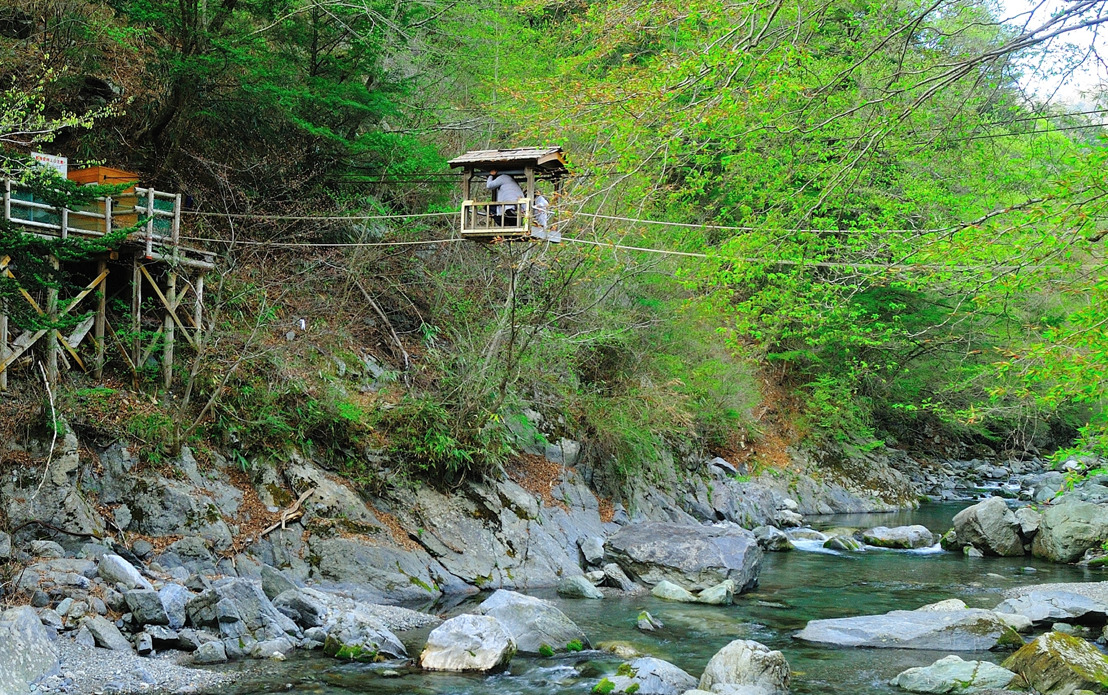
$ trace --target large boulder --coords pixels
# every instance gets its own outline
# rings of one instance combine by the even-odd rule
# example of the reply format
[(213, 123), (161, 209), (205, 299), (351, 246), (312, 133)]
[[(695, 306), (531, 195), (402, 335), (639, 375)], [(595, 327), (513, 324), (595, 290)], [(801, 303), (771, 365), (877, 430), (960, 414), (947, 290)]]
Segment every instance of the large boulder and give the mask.
[(333, 611), (323, 628), (327, 635), (324, 647), (324, 653), (337, 658), (364, 661), (373, 661), (380, 655), (396, 658), (406, 657), (407, 653), (401, 641), (384, 625), (370, 608), (362, 604), (355, 604), (342, 611)]
[(1005, 688), (1018, 674), (990, 662), (976, 661), (965, 661), (956, 655), (951, 655), (937, 661), (930, 666), (907, 669), (892, 680), (891, 684), (912, 692), (941, 694), (950, 693), (972, 693), (984, 690)]
[(933, 545), (935, 541), (933, 534), (925, 527), (921, 525), (912, 525), (891, 528), (882, 526), (871, 528), (861, 532), (862, 539), (866, 544), (877, 547), (900, 549), (913, 549), (929, 547)]
[(151, 589), (135, 589), (125, 592), (124, 597), (127, 605), (133, 617), (134, 623), (138, 625), (169, 625), (170, 622), (159, 593)]
[(54, 646), (34, 609), (27, 605), (0, 612), (0, 693), (7, 695), (20, 695), (31, 692), (32, 686), (44, 677), (59, 673), (59, 660)]
[(723, 686), (732, 686), (758, 688), (769, 694), (784, 693), (788, 691), (790, 679), (790, 667), (781, 651), (771, 650), (759, 642), (748, 640), (734, 640), (715, 654), (706, 666), (698, 685), (699, 689), (712, 692)]
[(516, 645), (510, 634), (496, 618), (490, 616), (460, 615), (441, 624), (428, 635), (427, 643), (420, 657), (420, 663), (423, 669), (446, 671), (495, 671), (507, 667), (516, 650)]
[(214, 583), (211, 588), (192, 598), (185, 607), (190, 621), (196, 628), (217, 628), (223, 637), (238, 640), (248, 636), (259, 642), (282, 638), (287, 635), (299, 638), (302, 633), (294, 621), (279, 611), (264, 593), (259, 582), (238, 578), (228, 578)]
[(496, 618), (511, 635), (521, 653), (537, 654), (544, 645), (555, 651), (565, 651), (568, 644), (578, 642), (584, 646), (588, 646), (588, 640), (580, 628), (551, 602), (502, 589), (496, 591), (478, 607), (478, 613)]
[(1001, 497), (991, 497), (961, 511), (953, 517), (953, 526), (959, 542), (964, 545), (971, 545), (987, 555), (1012, 556), (1022, 556), (1024, 552), (1023, 541), (1020, 535), (1020, 522)]
[(1081, 689), (1102, 692), (1108, 691), (1108, 659), (1092, 644), (1082, 639), (1057, 632), (1051, 632), (1043, 635), (1021, 648), (1002, 663), (1003, 667), (1023, 677), (1029, 686), (1038, 692), (1065, 695)]
[(610, 555), (628, 573), (650, 586), (665, 580), (699, 591), (731, 579), (740, 592), (756, 587), (763, 554), (752, 533), (735, 525), (688, 526), (659, 522), (626, 525), (608, 539), (607, 548)]
[(621, 668), (620, 673), (608, 679), (614, 686), (610, 692), (617, 693), (638, 693), (638, 695), (679, 695), (696, 686), (696, 679), (675, 665), (660, 659), (649, 657), (642, 657), (628, 663), (629, 669)]
[(1041, 517), (1039, 531), (1036, 535), (1032, 544), (1032, 555), (1057, 562), (1074, 562), (1080, 559), (1087, 550), (1100, 547), (1108, 535), (1108, 506), (1073, 500), (1063, 500), (1061, 503), (1047, 507)]
[(1104, 623), (1108, 610), (1108, 606), (1093, 599), (1072, 592), (1061, 590), (1046, 590), (1044, 591), (1032, 591), (1003, 601), (994, 610), (998, 613), (1023, 615), (1035, 623), (1071, 622), (1070, 621)]
[(980, 609), (950, 611), (893, 611), (885, 614), (810, 621), (795, 637), (810, 642), (837, 646), (856, 647), (943, 650), (950, 651), (983, 651), (1012, 642), (1023, 642), (994, 612)]

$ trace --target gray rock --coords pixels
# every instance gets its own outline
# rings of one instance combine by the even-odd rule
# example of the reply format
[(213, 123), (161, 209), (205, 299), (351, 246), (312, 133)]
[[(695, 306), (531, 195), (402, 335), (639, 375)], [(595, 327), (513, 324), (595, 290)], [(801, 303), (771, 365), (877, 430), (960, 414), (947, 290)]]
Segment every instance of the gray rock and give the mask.
[(428, 635), (427, 643), (420, 657), (420, 665), (426, 670), (451, 671), (496, 671), (507, 667), (516, 650), (515, 642), (506, 628), (495, 617), (476, 615), (460, 615), (441, 624)]
[(144, 631), (134, 636), (134, 644), (136, 652), (141, 656), (145, 656), (151, 654), (154, 650), (153, 643), (153, 639), (151, 635)]
[(151, 556), (154, 550), (154, 546), (149, 541), (140, 538), (132, 544), (132, 552), (139, 558), (145, 560)]
[(886, 614), (811, 621), (796, 637), (809, 642), (839, 646), (880, 648), (927, 649), (955, 651), (981, 651), (991, 649), (1013, 637), (1014, 633), (994, 612), (976, 609), (957, 611), (893, 611)]
[(929, 547), (933, 545), (935, 541), (933, 534), (925, 527), (921, 525), (912, 525), (892, 528), (881, 526), (868, 529), (862, 532), (862, 539), (866, 544), (878, 547), (900, 549), (913, 549)]
[(192, 657), (193, 663), (202, 665), (205, 664), (225, 663), (228, 659), (224, 644), (220, 641), (210, 641), (199, 645)]
[(664, 627), (664, 623), (660, 620), (656, 618), (646, 611), (641, 611), (638, 616), (636, 626), (640, 631), (651, 632), (655, 631)]
[(286, 637), (267, 640), (254, 644), (250, 652), (251, 657), (257, 659), (265, 659), (284, 660), (284, 657), (295, 649), (295, 645)]
[(186, 607), (192, 595), (186, 588), (178, 584), (166, 583), (158, 593), (162, 605), (167, 617), (167, 623), (170, 628), (177, 630), (184, 626), (187, 616)]
[(62, 630), (64, 626), (62, 616), (56, 611), (48, 608), (40, 611), (39, 616), (40, 622), (46, 627), (58, 632)]
[(124, 598), (136, 624), (143, 625), (170, 625), (169, 620), (158, 591), (144, 589), (134, 589), (124, 593)]
[(686, 589), (669, 581), (663, 580), (652, 588), (651, 594), (657, 598), (670, 601), (689, 603), (696, 603), (698, 598)]
[(1039, 531), (1036, 535), (1032, 544), (1032, 553), (1036, 556), (1056, 562), (1074, 562), (1080, 559), (1088, 549), (1099, 548), (1104, 539), (1108, 537), (1108, 506), (1072, 500), (1064, 497), (1061, 503), (1049, 506), (1042, 514)]
[(40, 589), (36, 589), (33, 593), (31, 597), (30, 603), (32, 607), (38, 608), (47, 607), (50, 603), (50, 598), (48, 594)]
[(892, 680), (891, 684), (913, 692), (942, 694), (947, 693), (973, 693), (983, 690), (1004, 688), (1016, 677), (1015, 673), (990, 662), (976, 661), (965, 661), (956, 655), (950, 655), (926, 667), (911, 668), (902, 672)]
[(630, 662), (630, 676), (615, 675), (608, 679), (615, 685), (612, 692), (623, 693), (633, 690), (640, 695), (680, 695), (696, 685), (696, 679), (686, 672), (672, 664), (663, 660), (650, 657), (641, 657)]
[(45, 627), (32, 607), (24, 606), (0, 612), (0, 693), (26, 693), (43, 678), (60, 673), (58, 655)]
[(153, 590), (153, 586), (141, 575), (135, 567), (118, 555), (114, 554), (106, 554), (100, 558), (98, 568), (99, 576), (111, 585), (122, 584), (128, 589), (133, 589), (137, 588)]
[(298, 625), (304, 628), (320, 627), (324, 624), (328, 611), (326, 604), (307, 590), (302, 590), (294, 587), (277, 596), (272, 603), (282, 613), (291, 619)]
[(376, 616), (363, 606), (357, 605), (329, 618), (324, 628), (328, 632), (323, 651), (330, 656), (342, 659), (373, 661), (379, 654), (397, 658), (406, 657), (407, 653), (402, 643)]
[(1021, 536), (1026, 540), (1032, 539), (1039, 529), (1041, 520), (1041, 514), (1037, 511), (1029, 507), (1022, 507), (1014, 511), (1017, 522), (1019, 523)]
[(959, 542), (974, 546), (987, 555), (996, 555), (1008, 557), (1024, 555), (1023, 541), (1020, 535), (1020, 524), (1016, 516), (1001, 497), (991, 497), (961, 511), (953, 517), (953, 526)]
[(95, 648), (96, 642), (91, 632), (87, 626), (82, 625), (77, 632), (74, 639), (76, 643), (82, 646), (90, 648)]
[(947, 599), (922, 606), (915, 610), (920, 611), (960, 611), (968, 608), (966, 603), (959, 599)]
[(762, 525), (753, 529), (753, 533), (758, 544), (764, 551), (787, 551), (794, 548), (786, 533), (774, 526)]
[(1044, 623), (1073, 620), (1083, 618), (1104, 622), (1108, 609), (1106, 605), (1081, 595), (1063, 590), (1048, 590), (1044, 591), (1031, 591), (1016, 597), (1004, 600), (994, 610), (998, 613), (1023, 615), (1035, 623)]
[(298, 588), (295, 584), (280, 571), (268, 565), (262, 565), (260, 572), (263, 592), (272, 600), (284, 592)]
[(627, 576), (617, 563), (609, 563), (604, 565), (602, 571), (604, 579), (603, 582), (606, 586), (612, 587), (624, 592), (634, 592), (639, 590), (639, 587)]
[(12, 544), (10, 535), (4, 532), (0, 531), (0, 560), (6, 560), (10, 558), (12, 553)]
[(126, 639), (115, 625), (102, 617), (97, 616), (87, 618), (82, 625), (89, 630), (98, 646), (115, 651), (125, 651), (130, 652), (132, 648), (131, 643)]
[(537, 654), (544, 644), (555, 651), (565, 651), (568, 644), (576, 641), (588, 647), (588, 639), (578, 626), (550, 602), (501, 589), (495, 592), (478, 607), (478, 613), (497, 618), (512, 637), (520, 653)]
[(64, 558), (66, 554), (64, 548), (59, 544), (53, 541), (47, 540), (36, 540), (31, 542), (29, 550), (31, 555), (38, 557), (50, 559), (59, 559)]
[(699, 593), (696, 600), (700, 603), (711, 605), (732, 605), (735, 587), (731, 580), (726, 580), (715, 586), (704, 590)]
[(715, 654), (706, 666), (698, 685), (701, 690), (714, 691), (720, 686), (735, 686), (761, 688), (767, 693), (787, 693), (790, 681), (790, 668), (781, 651), (771, 650), (759, 642), (748, 640), (734, 640)]
[(604, 558), (604, 540), (596, 536), (588, 536), (578, 539), (578, 546), (587, 566), (599, 566), (602, 562)]
[(650, 585), (666, 580), (684, 585), (693, 590), (702, 590), (730, 578), (741, 591), (756, 587), (763, 554), (752, 533), (735, 525), (687, 526), (657, 522), (627, 525), (609, 538), (607, 545), (610, 555), (626, 572)]
[(589, 581), (584, 576), (578, 575), (565, 578), (558, 584), (557, 591), (558, 595), (568, 598), (595, 599), (601, 599), (605, 596)]

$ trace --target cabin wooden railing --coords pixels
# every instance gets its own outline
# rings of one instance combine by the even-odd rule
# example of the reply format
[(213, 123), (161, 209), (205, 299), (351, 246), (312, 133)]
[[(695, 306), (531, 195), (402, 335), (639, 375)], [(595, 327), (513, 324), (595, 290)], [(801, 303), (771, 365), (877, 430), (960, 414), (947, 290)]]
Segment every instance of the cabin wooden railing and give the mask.
[[(531, 235), (531, 200), (523, 197), (514, 203), (503, 201), (477, 201), (467, 200), (462, 203), (461, 216), (461, 233), (463, 237), (495, 238), (500, 237), (508, 238), (527, 237)], [(512, 205), (515, 205), (515, 222), (511, 226), (500, 223), (501, 216), (497, 209)]]
[(31, 191), (10, 180), (3, 182), (3, 215), (5, 221), (22, 226), (30, 233), (43, 237), (69, 237), (98, 238), (124, 228), (137, 228), (128, 234), (126, 243), (141, 246), (145, 258), (206, 269), (214, 268), (214, 254), (180, 245), (181, 209), (181, 195), (139, 187), (115, 197), (100, 197), (81, 209), (60, 208), (35, 199)]

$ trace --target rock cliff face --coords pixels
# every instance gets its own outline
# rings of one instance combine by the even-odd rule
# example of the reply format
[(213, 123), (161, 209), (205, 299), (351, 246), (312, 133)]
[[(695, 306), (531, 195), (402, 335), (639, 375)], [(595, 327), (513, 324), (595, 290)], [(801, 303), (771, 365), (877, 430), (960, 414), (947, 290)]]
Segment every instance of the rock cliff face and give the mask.
[[(60, 440), (40, 492), (41, 470), (23, 469), (2, 480), (0, 498), (11, 527), (17, 529), (14, 545), (17, 556), (32, 539), (49, 538), (78, 555), (85, 544), (124, 532), (140, 539), (133, 548), (137, 557), (185, 580), (189, 575), (259, 578), (264, 565), (282, 569), (290, 578), (344, 591), (361, 600), (380, 602), (415, 602), (482, 589), (553, 587), (564, 578), (603, 568), (605, 540), (627, 525), (657, 522), (689, 527), (725, 521), (744, 527), (798, 525), (803, 514), (884, 510), (912, 504), (915, 487), (880, 456), (866, 464), (882, 477), (883, 492), (877, 493), (839, 471), (819, 479), (804, 473), (765, 475), (752, 480), (721, 459), (682, 463), (683, 473), (637, 490), (602, 514), (600, 500), (589, 485), (591, 470), (564, 454), (567, 442), (546, 454), (558, 474), (542, 482), (543, 494), (532, 493), (509, 477), (466, 486), (447, 495), (428, 487), (396, 488), (380, 498), (366, 498), (339, 477), (299, 456), (244, 471), (213, 453), (201, 463), (186, 449), (175, 459), (152, 468), (119, 441), (100, 448), (85, 446), (68, 430)], [(756, 579), (756, 571), (742, 574), (740, 587)], [(42, 445), (32, 442), (25, 446), (35, 455)], [(815, 465), (798, 457), (798, 467)], [(536, 490), (533, 480), (516, 477)]]

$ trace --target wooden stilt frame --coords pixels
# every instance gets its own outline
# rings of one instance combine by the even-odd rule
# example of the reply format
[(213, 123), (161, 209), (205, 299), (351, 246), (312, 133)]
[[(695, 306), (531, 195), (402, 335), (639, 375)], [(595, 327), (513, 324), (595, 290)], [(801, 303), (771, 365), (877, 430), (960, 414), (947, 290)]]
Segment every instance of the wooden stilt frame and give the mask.
[[(51, 332), (53, 338), (45, 345), (47, 378), (52, 387), (57, 382), (58, 370), (58, 346), (62, 347), (81, 369), (85, 370), (84, 362), (76, 351), (77, 338), (84, 337), (75, 335), (75, 343), (71, 345), (70, 340), (57, 329), (43, 329), (19, 336), (14, 345), (9, 344), (7, 315), (3, 314), (3, 329), (0, 333), (0, 388), (6, 388), (7, 380), (6, 376), (8, 367), (32, 347), (44, 336)], [(93, 281), (82, 290), (59, 311), (58, 294), (56, 289), (49, 290), (47, 294), (47, 307), (43, 309), (26, 290), (20, 290), (25, 300), (39, 315), (49, 318), (53, 322), (70, 313), (90, 294), (100, 287), (102, 295), (105, 287), (108, 270), (105, 266)], [(15, 281), (16, 277), (8, 267), (10, 259), (6, 256), (0, 259), (0, 273)], [(51, 258), (51, 262), (56, 268), (58, 262), (56, 258)]]

